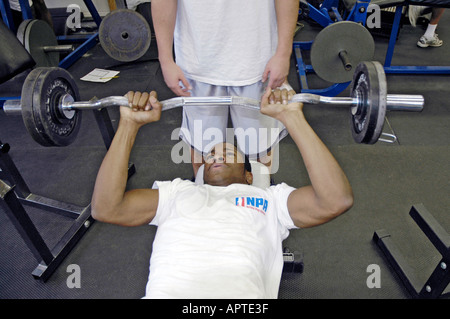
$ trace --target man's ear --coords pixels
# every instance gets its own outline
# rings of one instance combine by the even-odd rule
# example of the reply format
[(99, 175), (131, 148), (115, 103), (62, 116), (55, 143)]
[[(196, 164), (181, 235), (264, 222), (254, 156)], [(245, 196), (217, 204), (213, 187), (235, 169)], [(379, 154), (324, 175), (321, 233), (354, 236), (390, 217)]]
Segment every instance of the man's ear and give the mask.
[(253, 181), (253, 174), (251, 172), (245, 171), (245, 177), (248, 185), (252, 185)]

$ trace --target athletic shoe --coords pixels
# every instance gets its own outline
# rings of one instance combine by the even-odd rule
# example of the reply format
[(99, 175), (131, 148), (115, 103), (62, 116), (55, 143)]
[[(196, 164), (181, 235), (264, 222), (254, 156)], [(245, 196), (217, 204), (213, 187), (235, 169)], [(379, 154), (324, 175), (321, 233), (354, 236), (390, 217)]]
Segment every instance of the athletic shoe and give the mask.
[(418, 46), (424, 48), (431, 46), (432, 47), (438, 47), (442, 46), (443, 42), (443, 41), (439, 39), (437, 34), (433, 34), (435, 35), (431, 38), (427, 38), (424, 36), (423, 35), (417, 43)]

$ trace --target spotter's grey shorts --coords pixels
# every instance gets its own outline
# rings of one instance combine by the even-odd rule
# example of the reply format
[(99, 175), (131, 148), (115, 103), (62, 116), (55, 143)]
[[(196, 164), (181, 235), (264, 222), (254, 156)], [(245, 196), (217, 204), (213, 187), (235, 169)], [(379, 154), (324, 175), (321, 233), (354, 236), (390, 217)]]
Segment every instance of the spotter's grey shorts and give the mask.
[[(215, 144), (226, 141), (233, 143), (235, 135), (239, 150), (253, 158), (265, 156), (278, 142), (288, 134), (286, 129), (282, 123), (271, 117), (262, 114), (257, 110), (251, 109), (236, 105), (226, 106), (222, 105), (216, 106), (184, 106), (182, 125), (179, 136), (187, 143), (193, 147), (196, 151), (204, 154), (210, 151)], [(231, 87), (227, 86), (220, 86), (212, 85), (189, 79), (188, 80), (192, 88), (191, 92), (191, 96), (197, 97), (212, 96), (240, 96), (260, 100), (265, 88), (263, 82), (258, 82), (252, 85)], [(232, 128), (228, 128), (228, 123), (229, 113), (230, 113), (232, 124)]]

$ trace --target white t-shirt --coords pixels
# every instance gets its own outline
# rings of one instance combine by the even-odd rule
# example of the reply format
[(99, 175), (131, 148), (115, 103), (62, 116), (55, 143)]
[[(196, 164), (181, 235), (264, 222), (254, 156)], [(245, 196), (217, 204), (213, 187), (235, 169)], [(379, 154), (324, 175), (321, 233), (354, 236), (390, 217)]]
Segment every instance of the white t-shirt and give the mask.
[(274, 0), (179, 0), (174, 36), (174, 42), (176, 61), (187, 77), (202, 82), (214, 85), (233, 86), (241, 86), (253, 84), (261, 80), (266, 64), (276, 51), (278, 41), (276, 16)]
[(287, 197), (295, 189), (283, 183), (266, 189), (240, 184), (233, 184), (227, 187), (216, 187), (208, 185), (198, 185), (186, 180), (176, 179), (171, 182), (156, 182), (159, 192), (159, 202), (156, 215), (151, 224), (158, 226), (150, 261), (150, 269), (145, 298), (174, 298), (181, 299), (210, 298), (214, 299), (277, 298), (283, 265), (282, 242), (289, 234), (289, 229), (296, 228), (287, 210)]
[(136, 10), (137, 6), (143, 3), (149, 3), (152, 1), (150, 0), (127, 0), (126, 2), (127, 8), (132, 10)]

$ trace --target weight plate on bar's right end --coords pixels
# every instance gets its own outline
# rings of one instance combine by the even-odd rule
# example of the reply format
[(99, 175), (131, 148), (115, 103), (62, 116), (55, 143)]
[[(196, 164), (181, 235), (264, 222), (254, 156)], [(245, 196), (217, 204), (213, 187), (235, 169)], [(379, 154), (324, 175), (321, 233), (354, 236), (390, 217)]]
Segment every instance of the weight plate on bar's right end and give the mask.
[(113, 59), (123, 62), (129, 62), (137, 60), (147, 52), (150, 46), (151, 40), (151, 29), (146, 19), (139, 13), (129, 9), (120, 9), (110, 12), (102, 21), (99, 28), (99, 40), (104, 51)]
[(378, 61), (367, 61), (359, 64), (356, 68), (352, 84), (351, 93), (351, 97), (359, 100), (358, 105), (350, 108), (351, 120), (351, 128), (353, 137), (356, 143), (373, 144), (377, 142), (383, 130), (387, 106), (387, 83), (383, 67)]
[(60, 60), (60, 53), (55, 51), (53, 52), (45, 52), (43, 47), (48, 46), (57, 46), (58, 42), (53, 30), (46, 21), (34, 19), (35, 20), (26, 20), (21, 23), (18, 29), (17, 36), (36, 63), (36, 67), (58, 67)]
[[(316, 74), (321, 78), (332, 83), (344, 83), (352, 80), (355, 68), (360, 62), (373, 60), (375, 45), (373, 38), (369, 31), (363, 26), (358, 23), (349, 21), (339, 21), (331, 24), (319, 32), (312, 43), (310, 55), (311, 64)], [(348, 61), (353, 67), (347, 70), (338, 54), (345, 51)]]
[(69, 72), (62, 68), (54, 67), (52, 68), (37, 68), (31, 71), (24, 83), (21, 97), (22, 115), (25, 126), (34, 140), (43, 146), (68, 146), (74, 141), (79, 131), (81, 124), (81, 112), (77, 111), (69, 118), (65, 115), (59, 107), (62, 98), (67, 94), (71, 95), (76, 102), (80, 99), (79, 92), (75, 82)]

